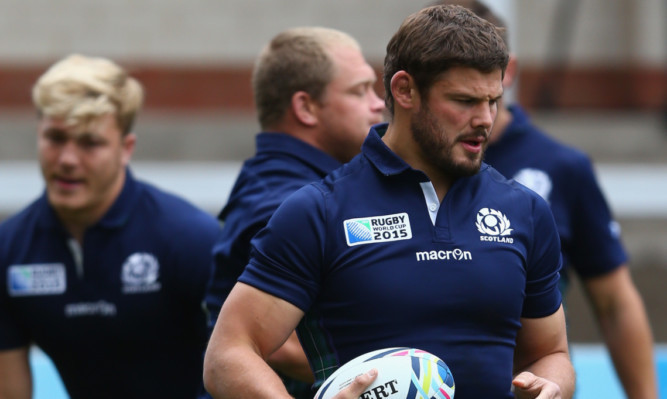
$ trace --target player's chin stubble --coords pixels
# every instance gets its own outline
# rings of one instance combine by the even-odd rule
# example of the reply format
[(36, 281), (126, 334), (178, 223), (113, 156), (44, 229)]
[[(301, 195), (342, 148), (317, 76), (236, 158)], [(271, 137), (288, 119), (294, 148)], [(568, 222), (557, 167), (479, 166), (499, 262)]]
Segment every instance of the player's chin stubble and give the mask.
[(435, 165), (447, 175), (454, 178), (471, 176), (479, 172), (484, 152), (486, 148), (486, 143), (483, 144), (483, 148), (481, 152), (477, 154), (467, 154), (467, 161), (457, 163), (452, 155), (455, 143), (447, 139), (447, 134), (431, 114), (427, 107), (423, 107), (418, 114), (412, 116), (410, 124), (413, 138), (429, 162)]

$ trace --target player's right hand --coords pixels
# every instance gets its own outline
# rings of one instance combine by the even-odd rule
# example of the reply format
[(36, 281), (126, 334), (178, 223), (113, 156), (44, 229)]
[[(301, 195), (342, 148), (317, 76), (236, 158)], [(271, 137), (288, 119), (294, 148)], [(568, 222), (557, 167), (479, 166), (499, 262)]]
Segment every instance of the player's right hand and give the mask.
[(333, 399), (358, 399), (372, 383), (376, 378), (378, 374), (377, 369), (373, 369), (368, 372), (364, 374), (357, 376), (351, 384), (347, 387), (331, 398)]
[(522, 372), (514, 378), (512, 384), (516, 399), (562, 399), (560, 388), (555, 382), (536, 376), (532, 373), (528, 372)]

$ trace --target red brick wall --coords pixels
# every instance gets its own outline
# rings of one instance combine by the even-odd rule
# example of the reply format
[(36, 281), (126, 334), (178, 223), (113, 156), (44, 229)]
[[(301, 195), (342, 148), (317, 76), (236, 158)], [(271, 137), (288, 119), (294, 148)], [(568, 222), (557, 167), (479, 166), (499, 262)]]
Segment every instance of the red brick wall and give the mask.
[[(525, 67), (520, 71), (518, 99), (526, 108), (539, 109), (559, 108), (564, 109), (609, 109), (664, 110), (667, 106), (667, 71), (658, 67), (590, 68), (551, 68)], [(250, 85), (251, 67), (228, 68), (224, 67), (174, 67), (158, 65), (138, 65), (130, 68), (131, 73), (144, 84), (147, 94), (145, 108), (162, 110), (177, 109), (187, 110), (192, 109), (218, 109), (248, 111), (253, 107)], [(29, 66), (0, 66), (0, 108), (31, 108), (30, 89), (35, 80), (43, 71), (45, 67)], [(383, 93), (381, 77), (376, 87), (379, 93)]]

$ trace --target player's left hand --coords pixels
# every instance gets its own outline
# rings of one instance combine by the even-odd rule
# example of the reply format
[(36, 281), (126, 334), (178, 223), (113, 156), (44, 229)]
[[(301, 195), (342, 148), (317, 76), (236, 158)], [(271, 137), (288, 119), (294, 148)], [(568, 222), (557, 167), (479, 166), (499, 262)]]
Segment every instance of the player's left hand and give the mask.
[(562, 397), (560, 387), (555, 383), (544, 378), (539, 377), (530, 372), (524, 371), (516, 376), (512, 381), (515, 398), (520, 399), (561, 399)]
[(339, 392), (331, 399), (355, 399), (360, 397), (364, 392), (372, 383), (376, 378), (378, 374), (377, 369), (373, 369), (365, 373), (360, 375), (356, 377), (350, 385)]

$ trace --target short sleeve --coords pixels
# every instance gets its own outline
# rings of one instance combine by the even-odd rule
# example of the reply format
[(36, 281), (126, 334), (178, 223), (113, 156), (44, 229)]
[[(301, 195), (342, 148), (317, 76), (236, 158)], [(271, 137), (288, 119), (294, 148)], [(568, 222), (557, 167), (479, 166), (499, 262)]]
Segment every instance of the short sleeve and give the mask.
[(290, 302), (305, 312), (317, 295), (322, 269), (326, 238), (326, 229), (325, 204), (322, 192), (313, 185), (308, 185), (299, 190), (285, 200), (270, 219), (266, 227), (259, 232), (252, 241), (251, 257), (248, 265), (239, 280), (261, 290)]
[(26, 346), (30, 343), (27, 334), (20, 327), (12, 315), (7, 302), (6, 294), (3, 292), (0, 301), (0, 351), (3, 350), (17, 348)]
[(588, 159), (583, 159), (577, 168), (577, 187), (573, 189), (576, 194), (572, 206), (572, 239), (569, 248), (566, 248), (571, 264), (580, 276), (584, 278), (591, 277), (607, 273), (628, 261), (628, 256), (621, 242), (619, 225), (614, 221), (612, 213), (594, 173), (592, 165)]
[(526, 297), (523, 310), (522, 317), (534, 318), (545, 317), (554, 313), (561, 306), (562, 298), (558, 286), (562, 264), (560, 249), (560, 242), (555, 222), (547, 203), (540, 197), (534, 194), (533, 222), (533, 240), (528, 253), (526, 292)]
[(12, 310), (8, 291), (9, 267), (7, 256), (7, 252), (12, 241), (5, 233), (8, 226), (0, 226), (0, 264), (0, 350), (11, 349), (29, 345), (29, 337), (14, 316)]

